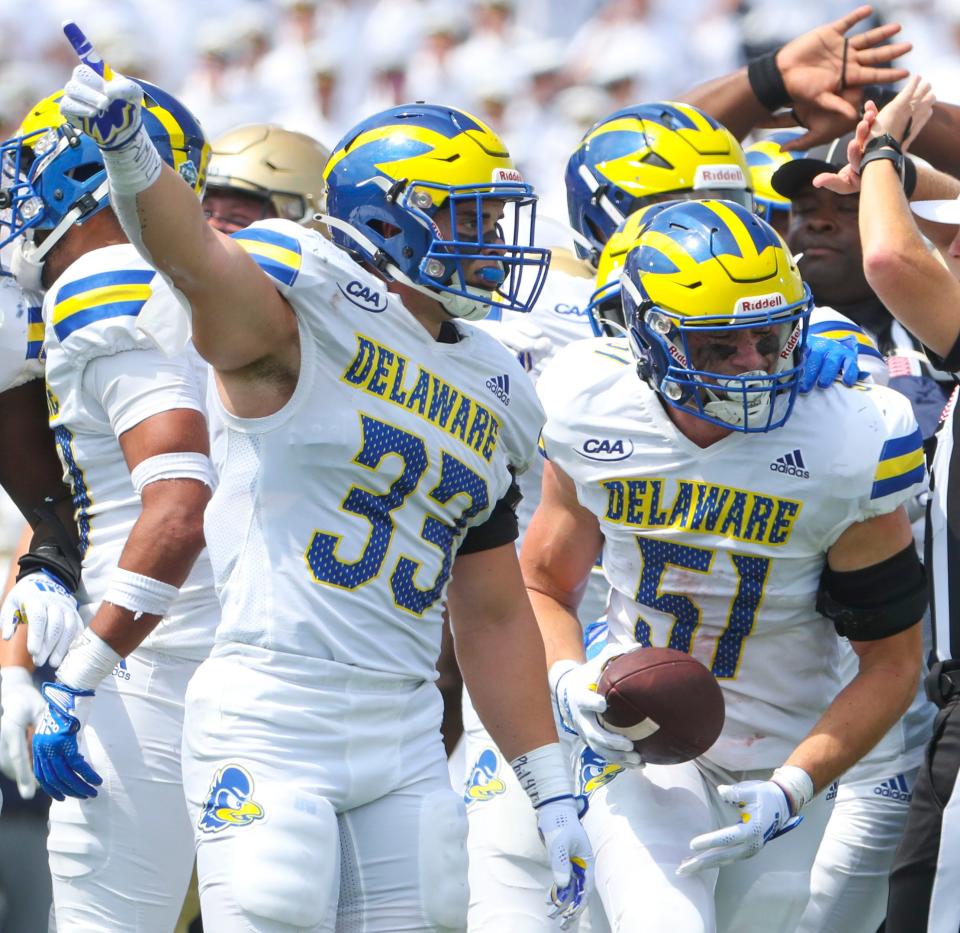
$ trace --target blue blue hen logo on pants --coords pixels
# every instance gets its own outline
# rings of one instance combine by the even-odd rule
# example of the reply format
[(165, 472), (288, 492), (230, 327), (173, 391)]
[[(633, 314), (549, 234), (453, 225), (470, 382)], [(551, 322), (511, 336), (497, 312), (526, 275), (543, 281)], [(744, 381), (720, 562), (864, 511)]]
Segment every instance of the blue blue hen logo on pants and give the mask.
[(237, 765), (227, 765), (216, 772), (198, 823), (199, 829), (205, 833), (217, 833), (229, 827), (246, 825), (264, 817), (264, 809), (251, 799), (254, 785), (251, 775), (243, 768)]
[(470, 803), (488, 800), (497, 795), (505, 793), (506, 784), (497, 776), (498, 764), (498, 756), (494, 750), (489, 748), (483, 750), (479, 756), (466, 783), (464, 798), (465, 803)]

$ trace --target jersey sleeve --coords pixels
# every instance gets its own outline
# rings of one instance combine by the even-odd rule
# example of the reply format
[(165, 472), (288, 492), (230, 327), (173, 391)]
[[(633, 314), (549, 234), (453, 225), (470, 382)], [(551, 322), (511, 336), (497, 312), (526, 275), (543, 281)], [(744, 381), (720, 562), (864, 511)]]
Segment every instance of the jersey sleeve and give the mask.
[(154, 343), (136, 327), (138, 317), (149, 303), (174, 303), (175, 299), (152, 268), (138, 268), (109, 269), (79, 276), (66, 282), (46, 296), (47, 337), (54, 340), (75, 366), (81, 368), (92, 359), (130, 350), (153, 348)]
[(41, 354), (43, 342), (42, 300), (20, 290), (10, 278), (0, 278), (0, 392), (15, 388), (44, 375)]
[(873, 476), (866, 474), (859, 502), (860, 521), (891, 512), (899, 506), (920, 493), (926, 488), (926, 473), (922, 434), (908, 400), (899, 393), (889, 389), (875, 388), (870, 393), (875, 399), (880, 422), (884, 429), (873, 443), (876, 454), (871, 463)]
[[(267, 220), (258, 222), (231, 235), (271, 279), (284, 297), (291, 298), (295, 293), (329, 283), (347, 256), (318, 232), (290, 221), (278, 220)], [(351, 271), (360, 271), (358, 266)]]
[(153, 415), (176, 409), (188, 409), (203, 412), (204, 408), (201, 391), (189, 361), (183, 356), (170, 358), (156, 348), (123, 352), (93, 359), (84, 369), (82, 380), (84, 393), (99, 403), (117, 437)]

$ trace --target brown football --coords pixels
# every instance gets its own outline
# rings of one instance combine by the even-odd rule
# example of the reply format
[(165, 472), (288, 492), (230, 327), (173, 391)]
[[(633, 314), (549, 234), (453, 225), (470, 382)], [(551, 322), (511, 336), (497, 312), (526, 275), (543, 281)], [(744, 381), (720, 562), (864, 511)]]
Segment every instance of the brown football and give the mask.
[(674, 764), (688, 761), (706, 752), (721, 734), (725, 716), (724, 696), (716, 679), (706, 667), (690, 655), (670, 648), (641, 648), (613, 658), (603, 668), (597, 690), (607, 700), (607, 709), (600, 717), (606, 727), (630, 737), (646, 764)]

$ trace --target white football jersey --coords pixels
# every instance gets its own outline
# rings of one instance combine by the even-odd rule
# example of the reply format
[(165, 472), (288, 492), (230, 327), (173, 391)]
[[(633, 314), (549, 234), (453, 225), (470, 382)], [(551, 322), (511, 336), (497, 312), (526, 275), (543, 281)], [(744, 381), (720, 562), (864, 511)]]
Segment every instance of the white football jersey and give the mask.
[[(549, 341), (549, 351), (535, 363), (529, 374), (535, 385), (547, 363), (568, 343), (597, 336), (586, 310), (595, 287), (594, 270), (585, 260), (579, 260), (565, 251), (554, 250), (554, 256), (543, 288), (535, 306), (527, 313), (503, 311), (495, 307), (491, 314), (480, 323), (480, 327), (497, 338), (499, 327), (509, 328), (512, 322), (528, 320), (539, 328)], [(521, 541), (540, 500), (543, 469), (542, 458), (538, 457), (518, 481), (523, 498), (517, 509)], [(608, 587), (598, 567), (588, 584), (579, 607), (579, 615), (584, 625), (599, 619), (605, 612)], [(562, 261), (558, 263), (558, 254), (562, 254)]]
[(465, 529), (483, 523), (511, 484), (510, 468), (522, 473), (536, 457), (536, 440), (544, 417), (532, 386), (515, 357), (487, 334), (462, 326), (458, 343), (436, 342), (382, 282), (319, 234), (285, 221), (263, 221), (233, 235), (271, 276), (300, 319), (301, 365), (297, 389), (282, 410), (263, 419), (240, 419), (220, 409), (225, 434), (219, 486), (206, 513), (206, 534), (224, 612), (216, 641), (254, 645), (308, 661), (320, 657), (419, 680), (435, 680), (444, 599), (453, 561)]
[(838, 691), (838, 640), (832, 623), (815, 612), (815, 599), (827, 551), (850, 524), (889, 512), (914, 494), (925, 480), (921, 435), (906, 398), (877, 386), (833, 387), (799, 397), (786, 427), (766, 433), (732, 433), (703, 450), (678, 431), (657, 396), (639, 377), (625, 340), (602, 338), (571, 345), (545, 370), (538, 387), (548, 415), (542, 438), (547, 457), (574, 480), (580, 502), (597, 516), (604, 535), (603, 568), (613, 588), (608, 622), (611, 642), (671, 647), (692, 654), (711, 669), (725, 691), (726, 721), (721, 737), (706, 757), (725, 769), (736, 771), (778, 766), (802, 739)]
[(34, 379), (43, 377), (42, 349), (43, 339), (42, 299), (22, 290), (10, 276), (0, 276), (0, 392), (9, 390)]
[[(177, 304), (164, 283), (130, 245), (114, 245), (87, 253), (74, 262), (46, 293), (44, 303), (46, 374), (50, 421), (72, 493), (80, 537), (85, 595), (80, 611), (88, 623), (104, 596), (128, 536), (142, 509), (134, 487), (117, 437), (153, 415), (182, 407), (203, 412), (205, 389), (196, 364), (186, 352), (167, 359), (135, 326), (137, 316), (146, 304)], [(169, 613), (143, 644), (148, 647), (186, 658), (202, 659), (208, 654), (219, 613), (209, 560), (202, 552)]]

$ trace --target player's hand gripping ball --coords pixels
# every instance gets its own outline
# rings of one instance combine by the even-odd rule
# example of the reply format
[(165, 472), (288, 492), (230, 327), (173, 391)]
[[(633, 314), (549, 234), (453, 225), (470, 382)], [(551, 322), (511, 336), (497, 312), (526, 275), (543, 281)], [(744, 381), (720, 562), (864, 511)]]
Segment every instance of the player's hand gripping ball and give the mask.
[(606, 699), (607, 707), (600, 717), (604, 726), (631, 739), (635, 749), (647, 764), (676, 764), (691, 760), (705, 753), (719, 737), (725, 718), (724, 698), (716, 679), (706, 667), (690, 655), (668, 648), (639, 648), (612, 658), (603, 668), (596, 690)]

